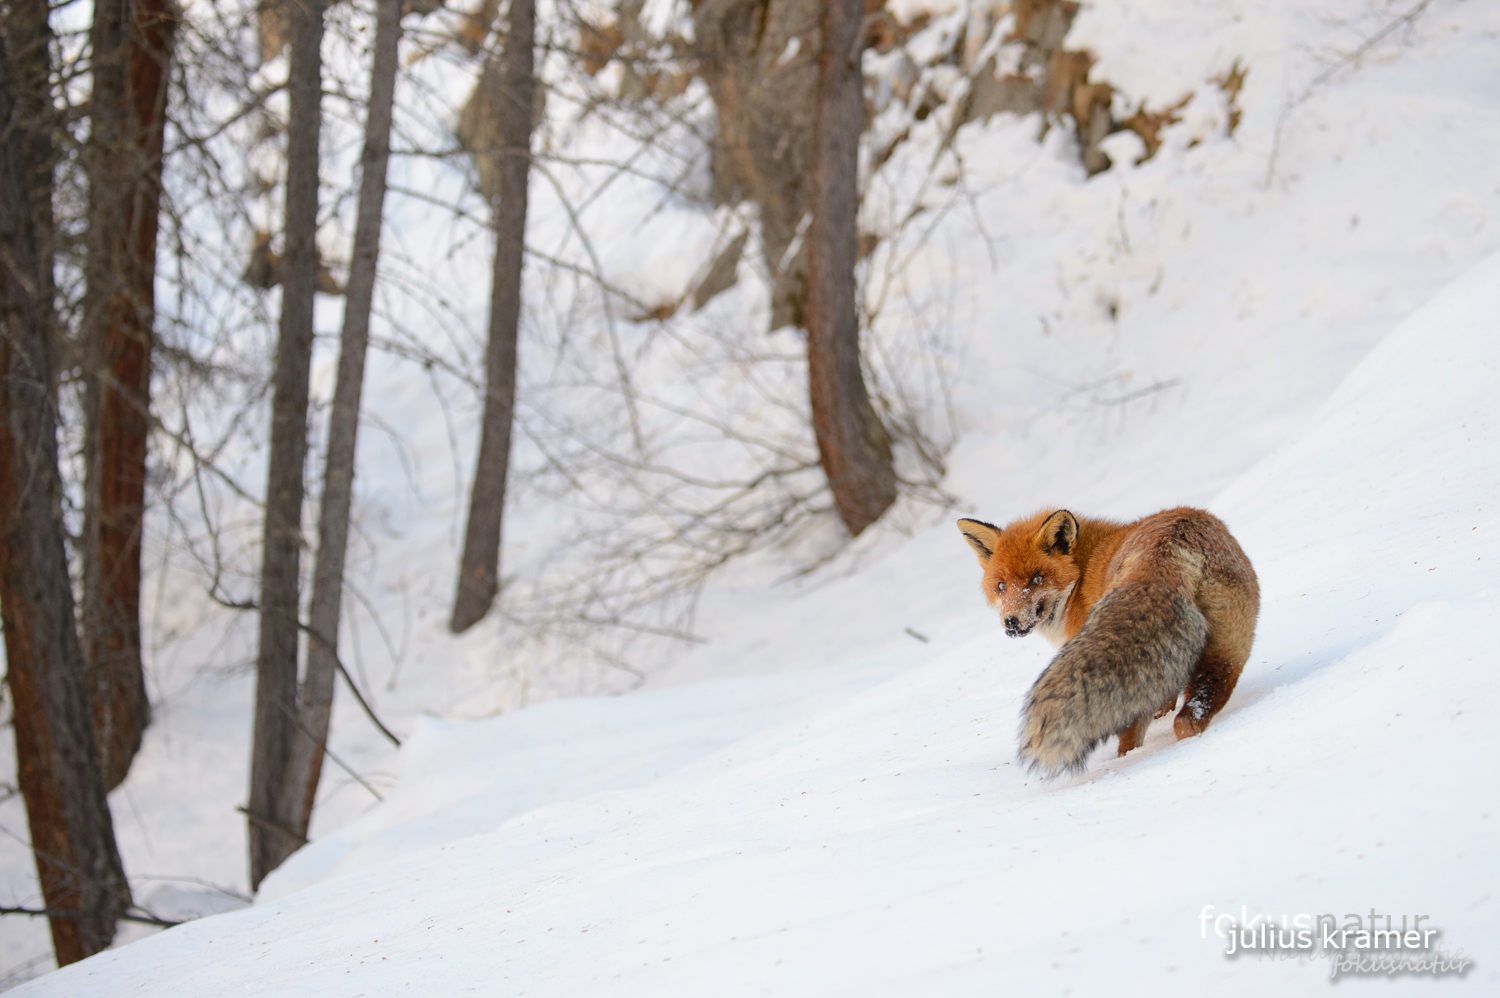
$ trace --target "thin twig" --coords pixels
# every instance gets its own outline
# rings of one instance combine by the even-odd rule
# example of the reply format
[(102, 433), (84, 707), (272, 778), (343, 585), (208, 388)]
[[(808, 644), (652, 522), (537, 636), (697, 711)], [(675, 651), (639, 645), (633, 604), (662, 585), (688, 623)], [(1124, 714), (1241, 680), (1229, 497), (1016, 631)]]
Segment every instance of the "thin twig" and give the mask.
[[(383, 796), (367, 781), (334, 753), (328, 745), (325, 736), (320, 747), (324, 754), (347, 773), (353, 779), (366, 789), (379, 801), (383, 801)], [(314, 735), (300, 717), (297, 712), (282, 705), (284, 711), (302, 734), (310, 740), (315, 739)]]
[[(403, 742), (378, 718), (371, 706), (361, 692), (354, 680), (338, 655), (332, 651), (336, 646), (320, 635), (314, 633), (310, 627), (299, 622), (299, 628), (321, 644), (324, 648), (328, 649), (336, 667), (345, 680), (351, 692), (368, 718), (384, 736), (399, 748)], [(371, 787), (371, 793), (375, 792)]]
[(1410, 25), (1430, 6), (1431, 0), (1420, 0), (1412, 8), (1392, 21), (1315, 77), (1300, 94), (1285, 105), (1280, 112), (1273, 133), (1272, 147), (1268, 163), (1264, 184), (1268, 189), (1273, 181), (1283, 128), (1291, 113), (1311, 96), (1314, 90), (1327, 82), (1341, 70), (1358, 61), (1374, 47), (1403, 25)]
[[(20, 915), (35, 917), (70, 919), (92, 917), (97, 912), (85, 909), (35, 909), (23, 907), (0, 906), (0, 915)], [(128, 911), (115, 916), (118, 920), (161, 927), (171, 927), (183, 924), (183, 921), (164, 919), (147, 913), (138, 915)], [(138, 912), (145, 909), (135, 908)]]
[(236, 805), (235, 810), (243, 815), (252, 823), (267, 829), (275, 831), (297, 842), (299, 846), (308, 844), (306, 837), (289, 826), (277, 821), (250, 812), (246, 807)]

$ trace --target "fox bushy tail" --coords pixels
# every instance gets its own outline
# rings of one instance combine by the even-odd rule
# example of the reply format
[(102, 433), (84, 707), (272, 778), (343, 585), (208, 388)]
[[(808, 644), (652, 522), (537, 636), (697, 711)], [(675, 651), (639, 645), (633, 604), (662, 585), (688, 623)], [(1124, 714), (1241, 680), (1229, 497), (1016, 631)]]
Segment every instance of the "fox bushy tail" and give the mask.
[(1023, 706), (1019, 756), (1031, 769), (1051, 773), (1083, 770), (1090, 750), (1102, 740), (1155, 713), (1161, 705), (1183, 689), (1207, 641), (1208, 623), (1192, 601), (1172, 587), (1154, 583), (1130, 583), (1111, 590), (1096, 603), (1078, 634), (1067, 641), (1030, 690)]

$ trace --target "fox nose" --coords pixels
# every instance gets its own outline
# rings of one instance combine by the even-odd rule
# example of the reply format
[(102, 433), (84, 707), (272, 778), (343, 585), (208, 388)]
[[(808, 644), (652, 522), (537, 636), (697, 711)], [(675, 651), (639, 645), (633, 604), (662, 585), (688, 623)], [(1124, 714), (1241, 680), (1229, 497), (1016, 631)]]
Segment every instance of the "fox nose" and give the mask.
[(1019, 619), (1015, 616), (1008, 616), (1004, 618), (1004, 625), (1007, 630), (1019, 630)]

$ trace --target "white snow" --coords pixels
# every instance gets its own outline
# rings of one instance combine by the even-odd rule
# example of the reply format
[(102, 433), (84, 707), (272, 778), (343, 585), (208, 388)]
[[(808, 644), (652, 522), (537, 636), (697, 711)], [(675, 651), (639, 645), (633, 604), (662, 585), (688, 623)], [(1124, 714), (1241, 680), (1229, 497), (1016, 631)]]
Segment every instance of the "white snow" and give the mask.
[[(1499, 8), (1475, 2), (1436, 2), (1408, 29), (1309, 91), (1319, 74), (1406, 7), (1329, 0), (1318, 3), (1090, 5), (1077, 26), (1129, 101), (1165, 107), (1241, 58), (1250, 69), (1233, 138), (1206, 89), (1154, 160), (1084, 179), (1062, 131), (1002, 116), (959, 132), (950, 188), (923, 186), (942, 125), (925, 121), (882, 172), (866, 202), (867, 223), (895, 233), (872, 258), (865, 289), (888, 303), (877, 328), (940, 329), (950, 347), (959, 435), (944, 485), (966, 504), (906, 536), (880, 527), (837, 569), (800, 584), (767, 585), (764, 565), (729, 571), (706, 592), (697, 628), (710, 642), (658, 665), (644, 690), (624, 696), (560, 699), (489, 717), (491, 702), (434, 665), (450, 650), (466, 676), (503, 660), (504, 649), (438, 637), (451, 567), (450, 509), (385, 540), (417, 594), (418, 693), (385, 695), (407, 742), (395, 758), (343, 702), (334, 739), (386, 793), (375, 807), (345, 782), (321, 804), (312, 842), (265, 882), (255, 905), (153, 934), (22, 986), (20, 995), (415, 994), (830, 994), (1303, 993), (1328, 986), (1329, 964), (1225, 957), (1213, 916), (1417, 915), (1475, 962), (1460, 979), (1399, 975), (1379, 987), (1500, 991), (1496, 766), (1483, 753), (1500, 707), (1500, 425), (1500, 195)], [(951, 521), (966, 511), (1000, 523), (1047, 503), (1118, 519), (1181, 504), (1203, 505), (1225, 519), (1257, 567), (1263, 599), (1254, 654), (1228, 707), (1201, 737), (1177, 743), (1166, 719), (1125, 759), (1101, 747), (1083, 776), (1040, 782), (1013, 763), (1019, 701), (1053, 652), (1042, 638), (1007, 640), (977, 589), (979, 571)], [(130, 873), (189, 870), (220, 883), (239, 882), (249, 685), (242, 678), (179, 686), (114, 806)], [(701, 259), (668, 259), (643, 230), (607, 248), (632, 288), (676, 290)], [(925, 241), (895, 226), (896, 208), (918, 201), (933, 219)], [(703, 322), (744, 310), (760, 289), (742, 286), (705, 308)], [(703, 241), (714, 225), (672, 210), (660, 230)], [(0, 866), (15, 884), (30, 858), (12, 846)], [(421, 401), (401, 396), (384, 404), (411, 417)], [(450, 704), (444, 719), (414, 716), (432, 702)], [(443, 435), (431, 412), (412, 434)]]
[[(1500, 702), (1493, 651), (1500, 639), (1500, 594), (1483, 563), (1500, 559), (1493, 511), (1500, 457), (1492, 389), (1500, 372), (1500, 253), (1472, 270), (1387, 336), (1296, 438), (1241, 477), (1214, 502), (1256, 561), (1265, 596), (1256, 651), (1230, 706), (1202, 737), (1178, 744), (1159, 721), (1145, 748), (1121, 760), (1101, 748), (1086, 776), (1041, 782), (1010, 763), (1018, 702), (1045, 657), (1037, 643), (1006, 642), (975, 597), (949, 610), (971, 633), (950, 650), (868, 673), (805, 661), (800, 675), (718, 680), (614, 699), (559, 701), (482, 722), (425, 724), (408, 743), (398, 792), (360, 821), (312, 846), (268, 882), (265, 903), (188, 924), (47, 976), (20, 993), (77, 995), (455, 993), (465, 990), (583, 994), (912, 994), (1093, 990), (1116, 978), (1246, 995), (1319, 982), (1327, 967), (1228, 958), (1199, 920), (1204, 908), (1273, 916), (1361, 911), (1428, 916), (1444, 942), (1481, 957), (1464, 982), (1492, 988), (1500, 975), (1488, 962), (1500, 861), (1494, 847), (1495, 767), (1480, 753)], [(975, 574), (961, 541), (942, 525), (912, 541), (912, 549), (945, 546), (953, 576)], [(827, 613), (848, 606), (827, 592), (809, 598)]]

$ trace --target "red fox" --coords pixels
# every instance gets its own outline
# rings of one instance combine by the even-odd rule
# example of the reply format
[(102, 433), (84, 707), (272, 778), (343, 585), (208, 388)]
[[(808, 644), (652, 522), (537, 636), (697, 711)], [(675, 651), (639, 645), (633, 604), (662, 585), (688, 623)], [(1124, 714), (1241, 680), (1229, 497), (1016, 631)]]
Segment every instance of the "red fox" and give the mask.
[(1172, 710), (1185, 689), (1185, 701), (1173, 724), (1178, 739), (1200, 734), (1229, 699), (1250, 653), (1259, 604), (1258, 581), (1247, 557), (1221, 520), (1202, 510), (1185, 507), (1167, 510), (1128, 524), (1076, 517), (1067, 510), (1044, 510), (1002, 528), (970, 518), (957, 523), (984, 570), (982, 589), (1012, 638), (1036, 631), (1061, 649), (1030, 690), (1023, 705), (1019, 753), (1023, 762), (1046, 773), (1083, 770), (1092, 747), (1117, 733), (1122, 756), (1140, 743), (1151, 720)]

